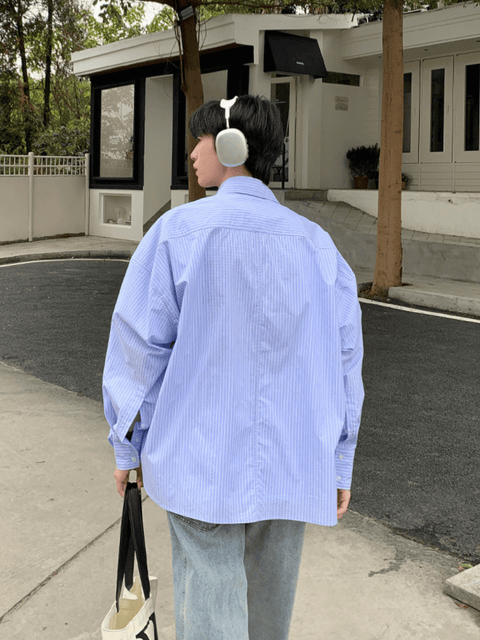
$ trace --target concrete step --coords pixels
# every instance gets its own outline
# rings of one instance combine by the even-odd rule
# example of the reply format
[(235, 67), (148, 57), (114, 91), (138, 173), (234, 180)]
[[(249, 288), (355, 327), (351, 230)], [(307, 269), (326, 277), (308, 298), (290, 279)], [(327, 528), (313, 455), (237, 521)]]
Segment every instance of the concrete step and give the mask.
[(327, 201), (328, 190), (318, 190), (296, 189), (287, 189), (284, 193), (284, 199), (290, 201), (294, 200), (303, 201), (307, 200), (312, 201)]

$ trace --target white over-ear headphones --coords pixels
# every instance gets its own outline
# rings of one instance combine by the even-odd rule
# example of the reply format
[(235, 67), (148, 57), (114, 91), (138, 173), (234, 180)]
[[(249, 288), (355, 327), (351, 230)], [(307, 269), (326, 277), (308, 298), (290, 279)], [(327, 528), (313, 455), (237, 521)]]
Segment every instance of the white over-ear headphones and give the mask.
[(225, 111), (225, 115), (227, 128), (219, 132), (215, 140), (216, 152), (221, 164), (227, 167), (234, 167), (243, 165), (248, 157), (248, 145), (244, 134), (238, 129), (234, 128), (230, 128), (229, 122), (230, 114), (230, 109), (237, 100), (237, 96), (230, 100), (222, 99), (220, 105)]

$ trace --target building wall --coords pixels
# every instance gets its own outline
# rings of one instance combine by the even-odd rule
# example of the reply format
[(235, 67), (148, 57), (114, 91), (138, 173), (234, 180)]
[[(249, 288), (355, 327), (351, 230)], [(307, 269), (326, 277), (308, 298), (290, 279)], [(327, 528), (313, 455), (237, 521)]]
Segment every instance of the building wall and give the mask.
[(302, 189), (321, 189), (321, 168), (320, 164), (321, 152), (321, 126), (323, 109), (322, 104), (322, 83), (320, 79), (314, 79), (308, 76), (299, 76), (296, 80), (297, 93), (296, 116), (296, 174), (295, 187)]
[(172, 109), (173, 85), (172, 76), (150, 78), (146, 79), (145, 130), (144, 183), (143, 222), (147, 222), (152, 216), (170, 200), (171, 171), (172, 161)]
[[(317, 39), (328, 71), (361, 75), (361, 87), (328, 84), (309, 76), (300, 75), (295, 77), (296, 95), (295, 158), (295, 187), (302, 189), (346, 188), (350, 186), (351, 181), (345, 158), (346, 151), (352, 146), (374, 144), (379, 141), (379, 116), (380, 110), (378, 80), (379, 69), (378, 64), (369, 65), (342, 60), (339, 32), (317, 31), (295, 33)], [(251, 67), (249, 93), (264, 95), (270, 99), (270, 85), (273, 74), (263, 72), (264, 32), (259, 32), (259, 64)], [(349, 105), (347, 112), (335, 107), (340, 103)]]
[(380, 142), (380, 98), (379, 91), (380, 61), (373, 60), (356, 62), (342, 59), (342, 44), (343, 40), (338, 32), (324, 32), (322, 49), (327, 71), (360, 76), (360, 86), (354, 86), (321, 82), (321, 106), (320, 185), (321, 189), (334, 188), (349, 188), (352, 184), (352, 178), (348, 169), (346, 154), (349, 148), (363, 145), (368, 146)]

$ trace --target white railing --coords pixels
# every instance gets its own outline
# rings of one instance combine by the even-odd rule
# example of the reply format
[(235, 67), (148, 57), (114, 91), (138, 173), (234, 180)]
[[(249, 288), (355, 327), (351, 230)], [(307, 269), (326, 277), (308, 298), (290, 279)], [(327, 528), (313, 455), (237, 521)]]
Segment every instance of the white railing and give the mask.
[(0, 155), (0, 176), (6, 175), (11, 176), (27, 176), (29, 171), (29, 156), (21, 155), (17, 156), (13, 155)]
[(26, 155), (0, 155), (0, 176), (26, 176), (30, 175), (43, 176), (86, 176), (86, 156), (36, 156), (32, 153)]
[[(28, 210), (27, 224), (28, 228), (28, 240), (32, 241), (34, 234), (34, 218), (38, 221), (41, 214), (42, 192), (44, 201), (53, 193), (58, 193), (68, 199), (69, 190), (73, 189), (77, 195), (74, 206), (78, 208), (78, 187), (67, 181), (62, 180), (65, 177), (82, 179), (80, 195), (83, 190), (83, 211), (85, 235), (89, 235), (89, 186), (88, 182), (89, 168), (89, 153), (82, 157), (74, 156), (35, 156), (32, 152), (27, 155), (0, 155), (0, 211), (3, 203), (1, 194), (2, 188), (8, 196), (7, 200), (9, 208), (5, 205), (5, 215), (9, 216), (11, 220), (16, 219)], [(48, 211), (48, 215), (54, 220), (55, 214), (65, 222), (65, 211)], [(43, 177), (60, 178), (60, 182), (55, 186), (42, 179)], [(12, 184), (7, 178), (24, 178), (22, 185), (15, 179)], [(0, 238), (9, 241), (17, 239), (14, 237)], [(22, 194), (28, 198), (28, 203), (21, 199)], [(50, 226), (59, 227), (58, 223), (52, 222)], [(44, 234), (54, 235), (50, 229)], [(26, 204), (20, 206), (20, 200)], [(14, 209), (19, 209), (15, 214)]]

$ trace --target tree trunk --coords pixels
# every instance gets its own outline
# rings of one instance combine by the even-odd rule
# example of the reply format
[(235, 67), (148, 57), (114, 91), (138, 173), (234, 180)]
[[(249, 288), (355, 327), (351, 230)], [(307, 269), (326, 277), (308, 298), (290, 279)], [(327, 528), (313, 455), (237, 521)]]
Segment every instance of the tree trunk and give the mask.
[(21, 0), (19, 0), (15, 11), (13, 12), (17, 30), (18, 38), (18, 44), (20, 56), (23, 82), (22, 91), (24, 118), (25, 142), (27, 154), (32, 150), (32, 107), (30, 99), (29, 82), (25, 44), (25, 38), (23, 24), (23, 9)]
[(51, 113), (50, 104), (51, 82), (51, 65), (53, 42), (53, 0), (48, 0), (47, 5), (47, 10), (46, 59), (45, 74), (44, 97), (44, 102), (43, 123), (46, 128), (49, 126)]
[(383, 18), (383, 86), (379, 178), (379, 187), (376, 264), (371, 295), (386, 296), (390, 287), (402, 285), (401, 215), (403, 120), (403, 5), (401, 0), (385, 0)]
[[(200, 65), (200, 60), (199, 49), (196, 31), (196, 17), (194, 15), (184, 20), (180, 19), (180, 27), (183, 53), (182, 58), (182, 90), (186, 97), (188, 120), (193, 112), (203, 104), (204, 99)], [(205, 197), (205, 189), (199, 185), (193, 167), (193, 163), (190, 157), (196, 143), (189, 131), (188, 133), (188, 172), (189, 200), (192, 201)], [(191, 6), (186, 0), (180, 0), (178, 4), (178, 10), (180, 11)]]

